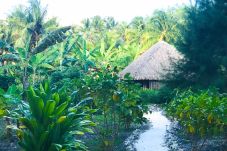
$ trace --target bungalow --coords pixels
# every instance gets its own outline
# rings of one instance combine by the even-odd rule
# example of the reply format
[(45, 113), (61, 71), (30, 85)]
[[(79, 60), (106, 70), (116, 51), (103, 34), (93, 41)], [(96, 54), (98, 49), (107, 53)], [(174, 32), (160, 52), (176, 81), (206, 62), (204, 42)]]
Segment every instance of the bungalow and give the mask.
[(171, 71), (174, 67), (174, 64), (178, 61), (183, 58), (182, 54), (169, 44), (163, 41), (160, 41), (154, 45), (149, 49), (146, 51), (130, 64), (122, 71), (120, 73), (120, 77), (123, 78), (128, 72), (130, 75), (136, 82), (141, 83), (144, 88), (158, 89), (161, 87), (162, 83), (165, 79), (165, 75)]

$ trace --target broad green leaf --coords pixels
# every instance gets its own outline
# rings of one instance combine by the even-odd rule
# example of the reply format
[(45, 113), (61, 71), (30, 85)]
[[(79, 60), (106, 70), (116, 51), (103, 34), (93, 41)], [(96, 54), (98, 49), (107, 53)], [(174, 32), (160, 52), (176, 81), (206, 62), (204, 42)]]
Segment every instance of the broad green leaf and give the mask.
[(72, 134), (79, 135), (84, 135), (84, 132), (80, 131), (73, 131)]
[(48, 118), (51, 114), (52, 116), (52, 112), (53, 113), (55, 109), (56, 103), (54, 100), (48, 100), (45, 107), (44, 112), (44, 113)]
[(61, 115), (65, 110), (68, 105), (68, 102), (65, 102), (63, 103), (59, 106), (56, 108), (55, 113), (57, 115)]
[(63, 116), (59, 117), (56, 123), (60, 124), (61, 123), (65, 121), (66, 120), (66, 116)]

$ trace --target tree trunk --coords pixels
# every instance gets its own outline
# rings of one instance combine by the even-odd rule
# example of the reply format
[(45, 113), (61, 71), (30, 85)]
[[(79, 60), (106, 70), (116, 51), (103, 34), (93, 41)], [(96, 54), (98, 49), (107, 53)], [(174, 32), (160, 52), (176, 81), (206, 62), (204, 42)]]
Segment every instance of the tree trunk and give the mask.
[(23, 100), (26, 100), (26, 96), (25, 92), (27, 89), (29, 85), (28, 79), (27, 66), (25, 66), (23, 70), (23, 95), (22, 96)]

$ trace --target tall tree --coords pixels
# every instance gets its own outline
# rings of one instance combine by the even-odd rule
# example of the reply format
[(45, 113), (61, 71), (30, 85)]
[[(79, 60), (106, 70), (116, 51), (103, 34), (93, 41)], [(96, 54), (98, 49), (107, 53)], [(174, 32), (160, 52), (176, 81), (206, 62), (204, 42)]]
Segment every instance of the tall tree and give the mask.
[(148, 23), (149, 26), (147, 28), (148, 31), (152, 32), (152, 38), (157, 38), (158, 41), (163, 40), (170, 43), (172, 43), (177, 40), (176, 39), (179, 33), (179, 25), (183, 24), (184, 21), (182, 16), (184, 13), (184, 8), (180, 8), (176, 9), (170, 9), (166, 11), (160, 10), (156, 10), (153, 15), (153, 16), (149, 18)]
[(104, 19), (106, 29), (108, 29), (109, 30), (114, 28), (117, 24), (117, 23), (113, 17), (108, 17)]
[(12, 36), (14, 40), (14, 43), (15, 47), (19, 47), (23, 48), (23, 55), (20, 55), (20, 59), (23, 64), (23, 77), (22, 81), (24, 90), (28, 87), (29, 83), (28, 79), (29, 79), (28, 71), (29, 61), (32, 56), (45, 50), (51, 46), (57, 43), (61, 42), (66, 38), (65, 33), (67, 31), (72, 27), (64, 27), (57, 29), (56, 19), (53, 18), (53, 19), (46, 21), (45, 17), (47, 12), (46, 8), (43, 8), (41, 5), (40, 0), (29, 0), (29, 6), (27, 7), (19, 6), (8, 18), (8, 24), (12, 29)]
[(227, 29), (227, 5), (226, 0), (196, 0), (195, 5), (187, 9), (186, 28), (182, 29), (183, 33), (183, 40), (178, 42), (177, 47), (184, 54), (185, 58), (179, 65), (177, 65), (175, 74), (171, 76), (170, 85), (175, 86), (181, 86), (185, 87), (192, 86), (196, 86), (200, 88), (211, 86), (209, 85), (215, 86), (223, 90), (227, 90)]

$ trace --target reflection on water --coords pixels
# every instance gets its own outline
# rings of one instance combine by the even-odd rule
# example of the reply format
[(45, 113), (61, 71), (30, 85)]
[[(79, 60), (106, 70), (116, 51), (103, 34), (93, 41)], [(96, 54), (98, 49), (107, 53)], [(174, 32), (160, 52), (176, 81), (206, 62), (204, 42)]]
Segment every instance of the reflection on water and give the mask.
[(163, 116), (161, 111), (154, 111), (154, 112), (144, 115), (152, 125), (148, 130), (141, 134), (140, 135), (138, 140), (135, 144), (135, 149), (138, 151), (167, 151), (168, 149), (165, 145), (164, 147), (165, 140), (164, 136), (165, 138), (166, 131), (170, 123), (170, 122), (164, 115)]
[(151, 106), (151, 107), (153, 111), (152, 113), (148, 113), (143, 116), (148, 120), (148, 124), (141, 128), (134, 131), (132, 135), (127, 139), (125, 143), (128, 147), (127, 146), (127, 150), (134, 151), (168, 151), (168, 148), (164, 145), (165, 143), (165, 136), (168, 128), (171, 122), (163, 115), (161, 110), (159, 108)]

